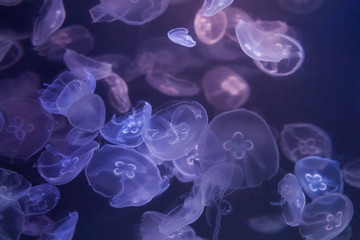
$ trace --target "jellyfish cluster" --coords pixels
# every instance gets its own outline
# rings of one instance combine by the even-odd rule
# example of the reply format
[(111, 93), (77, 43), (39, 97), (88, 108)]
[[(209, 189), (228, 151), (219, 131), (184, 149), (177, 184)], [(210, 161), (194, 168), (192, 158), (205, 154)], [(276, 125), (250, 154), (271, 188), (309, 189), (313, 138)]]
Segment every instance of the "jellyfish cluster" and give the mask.
[[(280, 239), (301, 238), (309, 240), (351, 239), (353, 221), (359, 201), (348, 189), (360, 189), (360, 160), (344, 160), (336, 147), (337, 141), (327, 125), (299, 117), (290, 118), (279, 108), (264, 109), (257, 99), (270, 103), (282, 96), (275, 92), (269, 95), (267, 88), (289, 83), (305, 71), (306, 57), (316, 47), (310, 47), (302, 28), (270, 11), (263, 15), (254, 9), (268, 8), (261, 1), (207, 0), (192, 2), (188, 0), (96, 0), (92, 1), (48, 0), (0, 0), (0, 16), (10, 19), (21, 15), (20, 24), (0, 23), (0, 239), (8, 240), (31, 239), (48, 240), (95, 239), (190, 240), (267, 239), (286, 232)], [(301, 20), (327, 6), (324, 0), (270, 0), (272, 6), (281, 13), (294, 14)], [(336, 17), (358, 5), (358, 1), (350, 1)], [(123, 235), (105, 234), (109, 226), (115, 226)], [(297, 104), (284, 98), (278, 101), (289, 108)], [(90, 222), (98, 218), (100, 226)], [(242, 230), (244, 238), (234, 233)], [(126, 221), (132, 222), (131, 227), (125, 226)], [(275, 112), (275, 118), (269, 114)]]

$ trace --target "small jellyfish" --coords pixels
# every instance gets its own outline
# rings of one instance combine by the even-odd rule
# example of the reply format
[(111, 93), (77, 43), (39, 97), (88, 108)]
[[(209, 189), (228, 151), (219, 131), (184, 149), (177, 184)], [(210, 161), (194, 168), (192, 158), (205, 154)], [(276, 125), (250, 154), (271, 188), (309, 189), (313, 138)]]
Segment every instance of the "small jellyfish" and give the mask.
[(278, 2), (281, 8), (283, 8), (283, 9), (296, 14), (306, 14), (310, 13), (314, 11), (320, 7), (324, 1), (325, 0), (278, 0)]
[(295, 169), (295, 174), (301, 184), (303, 189), (308, 196), (313, 200), (323, 195), (331, 193), (342, 193), (343, 189), (343, 179), (341, 170), (338, 162), (330, 159), (313, 156), (311, 156), (302, 159), (296, 162)]
[(234, 0), (204, 0), (204, 3), (202, 7), (202, 15), (206, 17), (214, 16), (216, 14), (225, 8), (229, 6), (233, 3)]
[(43, 5), (40, 10), (40, 16), (35, 20), (32, 38), (32, 45), (37, 46), (45, 43), (50, 36), (52, 34), (61, 27), (65, 19), (66, 14), (65, 9), (63, 4), (63, 0), (44, 0)]
[(346, 196), (342, 194), (338, 193), (331, 193), (317, 198), (310, 203), (306, 205), (304, 209), (303, 214), (302, 222), (299, 229), (302, 236), (307, 240), (328, 240), (332, 239), (341, 233), (349, 224), (352, 218), (353, 214), (353, 205), (350, 199)]
[(131, 206), (140, 206), (144, 205), (150, 201), (156, 196), (162, 193), (168, 186), (168, 182), (163, 180), (160, 175), (159, 169), (156, 166), (148, 157), (130, 148), (126, 148), (121, 146), (105, 145), (100, 149), (95, 151), (91, 160), (86, 167), (85, 171), (88, 182), (95, 192), (109, 199), (110, 205), (116, 208), (121, 208)]
[(207, 101), (213, 106), (217, 109), (222, 110), (228, 110), (237, 108), (244, 104), (248, 99), (250, 95), (250, 90), (249, 86), (242, 76), (241, 76), (229, 68), (225, 66), (218, 66), (205, 73), (202, 83), (202, 87), (204, 91)]
[(201, 135), (207, 124), (208, 118), (206, 111), (202, 105), (194, 101), (179, 101), (181, 102), (176, 102), (165, 108), (161, 109), (152, 115), (145, 127), (145, 131), (143, 133), (143, 138), (145, 143), (151, 152), (157, 157), (166, 160), (173, 160), (181, 157), (188, 153), (197, 145)]
[(7, 240), (18, 240), (22, 231), (24, 223), (24, 215), (22, 211), (18, 202), (12, 199), (7, 198), (3, 196), (0, 193), (0, 239)]
[(40, 236), (39, 240), (71, 240), (74, 234), (77, 222), (79, 217), (78, 213), (75, 210), (74, 212), (70, 212), (67, 216), (50, 225), (49, 225), (45, 228), (43, 233)]
[(23, 177), (16, 172), (1, 168), (0, 169), (0, 197), (2, 197), (17, 200), (22, 197), (26, 195), (29, 191), (31, 187), (31, 183)]
[(39, 151), (46, 144), (49, 139), (54, 126), (54, 121), (52, 115), (46, 112), (42, 109), (39, 101), (28, 98), (11, 98), (0, 103), (0, 111), (5, 121), (2, 129), (0, 132), (0, 155), (11, 158), (16, 159), (28, 160), (33, 155)]
[(101, 135), (109, 142), (113, 144), (122, 145), (130, 147), (136, 147), (143, 143), (142, 134), (143, 133), (145, 124), (149, 119), (151, 115), (152, 108), (149, 103), (144, 101), (140, 101), (137, 105), (137, 107), (132, 109), (132, 111), (122, 116), (116, 118), (114, 114), (110, 121), (106, 123), (104, 127), (100, 131)]
[(306, 203), (305, 195), (299, 182), (295, 175), (290, 173), (286, 174), (284, 178), (279, 181), (278, 186), (278, 191), (281, 196), (281, 200), (280, 204), (282, 208), (282, 213), (284, 218), (287, 225), (294, 226), (299, 226), (302, 220), (302, 213)]
[(80, 173), (91, 158), (95, 149), (99, 148), (99, 144), (94, 141), (86, 145), (82, 146), (73, 146), (68, 144), (66, 140), (62, 139), (50, 144), (45, 147), (47, 151), (45, 151), (39, 156), (38, 163), (34, 166), (38, 167), (38, 172), (48, 183), (56, 185), (60, 185), (65, 184), (71, 181)]
[(188, 35), (188, 31), (189, 32), (186, 28), (177, 28), (170, 30), (168, 33), (168, 38), (173, 42), (180, 45), (187, 47), (193, 47), (197, 44), (196, 43), (190, 35)]
[(359, 160), (353, 161), (345, 165), (343, 168), (344, 181), (348, 184), (354, 187), (359, 188), (360, 188), (360, 158)]
[(32, 187), (27, 194), (18, 200), (21, 206), (25, 216), (30, 215), (37, 215), (46, 213), (53, 209), (57, 204), (60, 198), (60, 192), (57, 187), (50, 184), (43, 184)]
[(295, 162), (302, 158), (309, 156), (318, 156), (327, 158), (331, 156), (332, 152), (332, 145), (331, 140), (328, 134), (323, 130), (317, 126), (312, 124), (304, 123), (298, 123), (294, 124), (286, 124), (281, 132), (280, 141), (280, 146), (283, 152), (287, 158), (294, 162)]

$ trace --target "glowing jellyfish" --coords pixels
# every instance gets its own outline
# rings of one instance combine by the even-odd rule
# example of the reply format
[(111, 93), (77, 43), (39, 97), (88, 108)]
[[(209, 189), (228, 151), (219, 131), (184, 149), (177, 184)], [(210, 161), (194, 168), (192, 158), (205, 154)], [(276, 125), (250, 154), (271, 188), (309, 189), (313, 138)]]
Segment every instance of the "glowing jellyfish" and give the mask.
[(317, 198), (310, 203), (306, 205), (303, 214), (302, 222), (299, 229), (302, 236), (307, 240), (328, 240), (332, 239), (341, 233), (349, 224), (352, 218), (353, 214), (353, 206), (351, 200), (346, 196), (342, 194), (336, 193), (332, 193)]
[(90, 51), (93, 47), (94, 42), (94, 38), (88, 30), (88, 29), (80, 25), (72, 25), (66, 28), (62, 28), (53, 33), (43, 44), (34, 47), (34, 50), (38, 52), (39, 55), (43, 56), (52, 61), (56, 61), (62, 59), (66, 49), (69, 49), (77, 52), (78, 53), (84, 54)]
[(22, 231), (24, 223), (24, 215), (22, 211), (18, 202), (12, 199), (7, 198), (1, 195), (0, 196), (0, 239), (9, 240), (18, 240)]
[(70, 212), (67, 216), (50, 225), (49, 225), (45, 228), (43, 233), (40, 236), (39, 240), (56, 240), (60, 239), (65, 240), (71, 240), (74, 234), (77, 222), (79, 217), (78, 213), (75, 210), (74, 212)]
[(46, 213), (53, 209), (57, 204), (60, 198), (60, 192), (57, 187), (50, 184), (43, 184), (32, 187), (26, 195), (19, 199), (19, 202), (25, 215), (37, 215)]
[(16, 172), (1, 168), (0, 169), (0, 197), (2, 197), (17, 200), (22, 197), (28, 193), (31, 187), (31, 183), (28, 181), (23, 177)]
[(0, 111), (4, 119), (3, 129), (0, 132), (0, 154), (7, 157), (26, 160), (39, 151), (47, 142), (53, 129), (54, 123), (53, 117), (42, 109), (39, 101), (28, 98), (12, 98), (0, 103)]
[(202, 14), (201, 10), (199, 10), (196, 15), (194, 21), (194, 29), (197, 37), (202, 43), (210, 45), (217, 43), (224, 35), (227, 28), (227, 24), (228, 24), (226, 15), (224, 11), (220, 11), (216, 14), (214, 16), (208, 17), (202, 16)]
[(296, 14), (306, 14), (310, 13), (314, 11), (320, 7), (324, 1), (325, 0), (278, 0), (278, 2), (281, 8), (283, 8), (283, 9)]
[(343, 189), (343, 179), (341, 170), (339, 167), (339, 163), (330, 159), (323, 158), (314, 156), (310, 156), (302, 159), (296, 162), (295, 169), (295, 174), (299, 180), (305, 193), (312, 199), (315, 199), (323, 195), (331, 193), (342, 193)]
[(286, 124), (281, 132), (280, 141), (280, 146), (282, 151), (289, 160), (295, 162), (304, 157), (311, 156), (330, 157), (332, 153), (332, 145), (331, 140), (328, 134), (323, 130), (317, 126), (312, 124), (304, 123), (298, 123), (294, 124)]
[(285, 175), (283, 179), (278, 183), (278, 191), (281, 196), (281, 200), (280, 204), (282, 208), (282, 213), (284, 218), (287, 225), (294, 226), (299, 226), (302, 220), (302, 213), (306, 203), (305, 195), (299, 182), (295, 175), (290, 173)]
[(63, 0), (45, 0), (41, 9), (40, 10), (40, 16), (35, 20), (32, 38), (32, 45), (36, 46), (40, 45), (46, 42), (46, 41), (50, 36), (52, 34), (61, 27), (65, 19), (65, 9), (63, 5)]
[(176, 44), (187, 47), (193, 47), (197, 44), (196, 43), (190, 35), (188, 35), (188, 31), (189, 32), (186, 28), (177, 28), (170, 30), (167, 35), (170, 40)]
[(204, 0), (204, 3), (202, 7), (202, 15), (206, 17), (214, 16), (216, 14), (233, 3), (234, 0)]
[(147, 83), (162, 93), (166, 95), (173, 96), (191, 96), (195, 95), (199, 93), (199, 89), (197, 85), (193, 81), (167, 73), (163, 72), (151, 72), (146, 74), (146, 79)]
[(207, 124), (208, 118), (207, 114), (202, 105), (194, 101), (180, 101), (160, 110), (152, 115), (145, 127), (145, 131), (143, 133), (143, 138), (145, 143), (149, 149), (155, 156), (165, 160), (173, 160), (181, 157), (188, 153), (197, 145), (201, 135)]
[(100, 0), (101, 3), (90, 9), (90, 13), (94, 22), (109, 22), (113, 21), (118, 20), (130, 25), (142, 25), (153, 20), (163, 14), (167, 8), (169, 4), (169, 0), (140, 0), (136, 1), (130, 0), (121, 1), (121, 2), (114, 0)]
[(223, 66), (219, 66), (212, 69), (205, 74), (203, 78), (202, 85), (207, 101), (213, 106), (217, 109), (222, 110), (228, 110), (240, 107), (242, 105), (247, 101), (250, 95), (250, 90), (249, 86), (245, 80), (238, 74), (227, 67)]
[(343, 172), (342, 170), (344, 177), (344, 181), (348, 184), (354, 187), (360, 188), (360, 159), (355, 161), (354, 161), (347, 164), (343, 167)]
[(37, 163), (38, 171), (43, 178), (49, 183), (56, 185), (60, 185), (65, 184), (71, 181), (80, 173), (91, 158), (95, 149), (99, 148), (99, 143), (93, 142), (83, 146), (74, 146), (70, 145), (63, 139), (55, 142), (56, 143), (49, 144), (45, 147), (47, 151), (44, 151), (40, 156)]
[(243, 109), (238, 109), (229, 111), (216, 116), (209, 124), (202, 139), (199, 146), (200, 162), (201, 168), (205, 170), (211, 167), (219, 164), (230, 163), (234, 164), (242, 169), (244, 176), (238, 184), (240, 189), (258, 186), (265, 180), (269, 179), (277, 173), (279, 165), (279, 155), (275, 140), (268, 125), (260, 116), (253, 112)]
[(142, 206), (152, 200), (152, 198), (162, 193), (168, 186), (168, 182), (166, 178), (162, 179), (159, 171), (155, 164), (146, 156), (132, 149), (119, 146), (105, 145), (100, 149), (95, 151), (91, 160), (86, 167), (85, 171), (88, 182), (95, 192), (109, 199), (110, 205), (116, 208), (119, 208), (131, 206)]

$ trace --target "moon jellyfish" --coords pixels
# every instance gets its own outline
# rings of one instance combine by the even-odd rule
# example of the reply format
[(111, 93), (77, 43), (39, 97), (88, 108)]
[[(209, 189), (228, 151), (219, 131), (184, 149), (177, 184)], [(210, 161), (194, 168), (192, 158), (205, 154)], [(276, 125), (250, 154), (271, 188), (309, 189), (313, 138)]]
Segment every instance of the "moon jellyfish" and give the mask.
[(16, 172), (9, 170), (1, 168), (0, 169), (0, 197), (17, 200), (22, 197), (26, 195), (29, 191), (31, 187), (31, 183), (23, 177)]
[(149, 119), (151, 115), (152, 107), (149, 103), (144, 101), (140, 101), (137, 105), (137, 107), (132, 109), (131, 111), (123, 116), (117, 117), (113, 116), (110, 121), (106, 123), (104, 127), (100, 131), (103, 138), (112, 144), (123, 145), (130, 147), (136, 147), (143, 143), (142, 134), (144, 130), (144, 126)]
[(77, 222), (79, 217), (78, 213), (75, 210), (74, 212), (70, 212), (67, 216), (50, 225), (47, 226), (44, 231), (40, 236), (39, 240), (71, 240), (74, 234)]
[(23, 0), (0, 0), (0, 6), (7, 6), (7, 7), (19, 5)]
[(293, 38), (289, 36), (281, 34), (274, 34), (270, 36), (269, 35), (268, 40), (278, 47), (281, 51), (283, 55), (283, 58), (277, 62), (266, 61), (258, 59), (254, 59), (254, 63), (260, 70), (269, 75), (274, 76), (286, 76), (291, 74), (298, 70), (301, 67), (305, 57), (305, 54), (302, 46), (300, 42)]
[(0, 111), (5, 121), (2, 129), (0, 132), (0, 155), (10, 158), (21, 159), (26, 160), (39, 151), (47, 142), (53, 129), (54, 123), (52, 115), (44, 111), (41, 107), (40, 102), (29, 98), (12, 98), (0, 103)]
[(103, 62), (90, 58), (71, 50), (67, 49), (63, 57), (63, 59), (66, 65), (71, 71), (73, 73), (76, 75), (77, 71), (84, 72), (88, 72), (97, 80), (102, 79), (107, 77), (112, 73), (111, 66), (110, 64)]
[(285, 229), (287, 225), (284, 221), (283, 216), (280, 214), (274, 214), (272, 215), (264, 215), (253, 217), (248, 220), (248, 224), (251, 229), (257, 232), (265, 234), (275, 234), (280, 232)]
[(30, 236), (40, 236), (45, 230), (47, 226), (54, 224), (54, 223), (51, 219), (44, 215), (28, 215), (30, 216), (25, 216), (25, 222), (22, 230), (22, 234)]
[(63, 0), (44, 0), (43, 5), (40, 10), (40, 16), (35, 20), (32, 38), (32, 45), (37, 46), (45, 43), (48, 38), (58, 29), (60, 28), (64, 21), (66, 16), (65, 9), (63, 5)]
[(216, 14), (233, 3), (234, 0), (204, 0), (204, 3), (202, 7), (202, 15), (206, 17), (214, 16)]
[(82, 170), (91, 158), (95, 149), (99, 148), (99, 144), (94, 141), (86, 145), (82, 146), (73, 146), (68, 144), (66, 140), (62, 139), (50, 144), (45, 147), (47, 151), (44, 151), (40, 156), (36, 165), (39, 173), (48, 183), (56, 185), (60, 185), (65, 184), (73, 180)]
[(170, 40), (176, 44), (181, 45), (187, 47), (193, 47), (197, 44), (196, 43), (190, 35), (188, 35), (188, 31), (189, 32), (186, 28), (176, 28), (171, 30), (170, 30), (167, 35)]
[(66, 136), (66, 140), (70, 145), (81, 146), (86, 145), (93, 141), (98, 135), (100, 133), (96, 132), (90, 132), (80, 129), (76, 128), (72, 128), (68, 133)]
[[(2, 55), (2, 59), (0, 61), (0, 71), (4, 70), (12, 66), (20, 60), (23, 55), (24, 50), (23, 49), (23, 48), (19, 42), (14, 40), (11, 40), (11, 44), (9, 48), (7, 49), (3, 49)], [(4, 51), (7, 50), (6, 52)]]
[(202, 85), (203, 90), (205, 94), (206, 100), (213, 106), (217, 109), (222, 110), (228, 110), (240, 107), (242, 105), (247, 101), (250, 95), (250, 89), (247, 83), (240, 75), (233, 71), (229, 68), (225, 66), (219, 66), (212, 69), (205, 74), (203, 78)]
[(278, 2), (281, 8), (283, 8), (283, 9), (296, 14), (307, 14), (312, 12), (321, 6), (324, 1), (325, 0), (278, 0)]
[(12, 199), (7, 198), (1, 195), (0, 196), (0, 239), (9, 240), (18, 240), (22, 231), (24, 223), (24, 215), (22, 211), (18, 202)]
[(352, 218), (353, 214), (353, 206), (351, 200), (346, 196), (342, 194), (336, 193), (331, 193), (317, 198), (310, 203), (306, 205), (303, 214), (302, 222), (299, 229), (302, 236), (307, 240), (328, 240), (332, 239), (341, 233), (349, 224)]
[(302, 158), (309, 156), (331, 157), (332, 151), (332, 145), (331, 140), (329, 136), (325, 131), (318, 127), (312, 124), (304, 123), (298, 123), (294, 124), (286, 124), (281, 132), (280, 141), (280, 146), (282, 151), (287, 158), (294, 162), (295, 162)]
[(116, 208), (121, 208), (131, 206), (142, 206), (152, 200), (152, 198), (162, 193), (168, 186), (168, 181), (162, 179), (159, 171), (155, 164), (146, 156), (132, 149), (119, 146), (105, 145), (100, 149), (95, 151), (91, 160), (85, 170), (86, 176), (89, 184), (95, 192), (109, 199), (110, 205)]
[(151, 21), (163, 14), (167, 8), (169, 4), (169, 0), (136, 0), (138, 1), (128, 0), (121, 1), (113, 0), (100, 0), (100, 4), (90, 9), (90, 13), (94, 22), (112, 22), (110, 21), (118, 20), (130, 25), (142, 25)]
[(249, 57), (253, 59), (258, 60), (269, 62), (274, 62), (276, 63), (285, 58), (285, 54), (290, 54), (289, 52), (285, 52), (279, 47), (281, 46), (286, 47), (282, 45), (278, 46), (276, 42), (269, 40), (270, 36), (268, 36), (255, 27), (252, 23), (248, 23), (242, 20), (240, 20), (235, 29), (237, 38), (241, 48)]
[(210, 45), (214, 44), (220, 41), (220, 40), (224, 35), (226, 31), (228, 23), (227, 21), (227, 17), (224, 11), (220, 11), (214, 15), (210, 17), (206, 17), (202, 15), (202, 11), (200, 10), (199, 10), (196, 15), (194, 21), (194, 29), (197, 37), (202, 43)]
[(26, 195), (19, 199), (19, 202), (25, 215), (36, 215), (43, 214), (48, 212), (54, 208), (58, 202), (60, 198), (60, 192), (57, 187), (50, 184), (43, 184), (32, 187)]
[(204, 136), (199, 145), (200, 163), (202, 169), (206, 170), (218, 164), (231, 163), (241, 168), (244, 174), (240, 180), (238, 189), (243, 189), (258, 186), (265, 180), (269, 179), (277, 173), (279, 165), (279, 155), (275, 140), (268, 125), (260, 116), (253, 112), (243, 109), (237, 109), (219, 114), (210, 122), (205, 132)]
[(143, 133), (143, 138), (146, 145), (155, 156), (165, 160), (173, 160), (181, 157), (188, 153), (197, 145), (201, 135), (207, 124), (208, 118), (206, 111), (201, 104), (194, 101), (179, 101), (181, 102), (176, 102), (165, 108), (161, 109), (152, 115), (145, 127), (145, 131)]
[(175, 76), (169, 73), (161, 72), (150, 72), (146, 74), (146, 80), (148, 84), (162, 93), (169, 96), (191, 96), (195, 95), (199, 93), (199, 89), (197, 85), (193, 82), (188, 80), (185, 78)]
[(306, 203), (305, 195), (299, 182), (295, 175), (290, 173), (286, 174), (284, 178), (279, 181), (278, 186), (278, 191), (281, 196), (281, 200), (280, 204), (282, 208), (282, 213), (284, 218), (287, 225), (294, 226), (299, 226), (302, 220), (302, 213)]
[(52, 61), (56, 61), (62, 59), (66, 49), (69, 49), (77, 52), (78, 53), (84, 54), (90, 51), (93, 47), (94, 42), (94, 38), (88, 30), (88, 29), (80, 25), (71, 25), (71, 26), (60, 29), (55, 32), (42, 44), (34, 47), (34, 50), (37, 51), (40, 56), (43, 56)]
[(348, 184), (354, 187), (359, 188), (360, 188), (360, 159), (355, 161), (354, 161), (347, 164), (343, 167), (343, 172), (342, 170), (344, 177), (344, 181)]
[(339, 163), (330, 159), (323, 158), (314, 156), (310, 156), (302, 159), (296, 162), (295, 169), (295, 174), (301, 184), (303, 189), (308, 196), (313, 200), (323, 195), (331, 193), (342, 193), (343, 189), (343, 179), (341, 170), (339, 167)]

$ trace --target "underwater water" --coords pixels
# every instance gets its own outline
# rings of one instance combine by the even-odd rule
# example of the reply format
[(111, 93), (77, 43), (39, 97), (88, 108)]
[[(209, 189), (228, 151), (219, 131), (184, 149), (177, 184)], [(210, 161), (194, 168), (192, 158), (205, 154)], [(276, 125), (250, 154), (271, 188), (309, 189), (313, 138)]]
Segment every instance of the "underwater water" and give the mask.
[(0, 239), (107, 240), (217, 239), (222, 240), (309, 239), (360, 239), (360, 83), (360, 14), (360, 0), (312, 0), (206, 0), (202, 1), (180, 0), (26, 0), (22, 1), (0, 0)]

